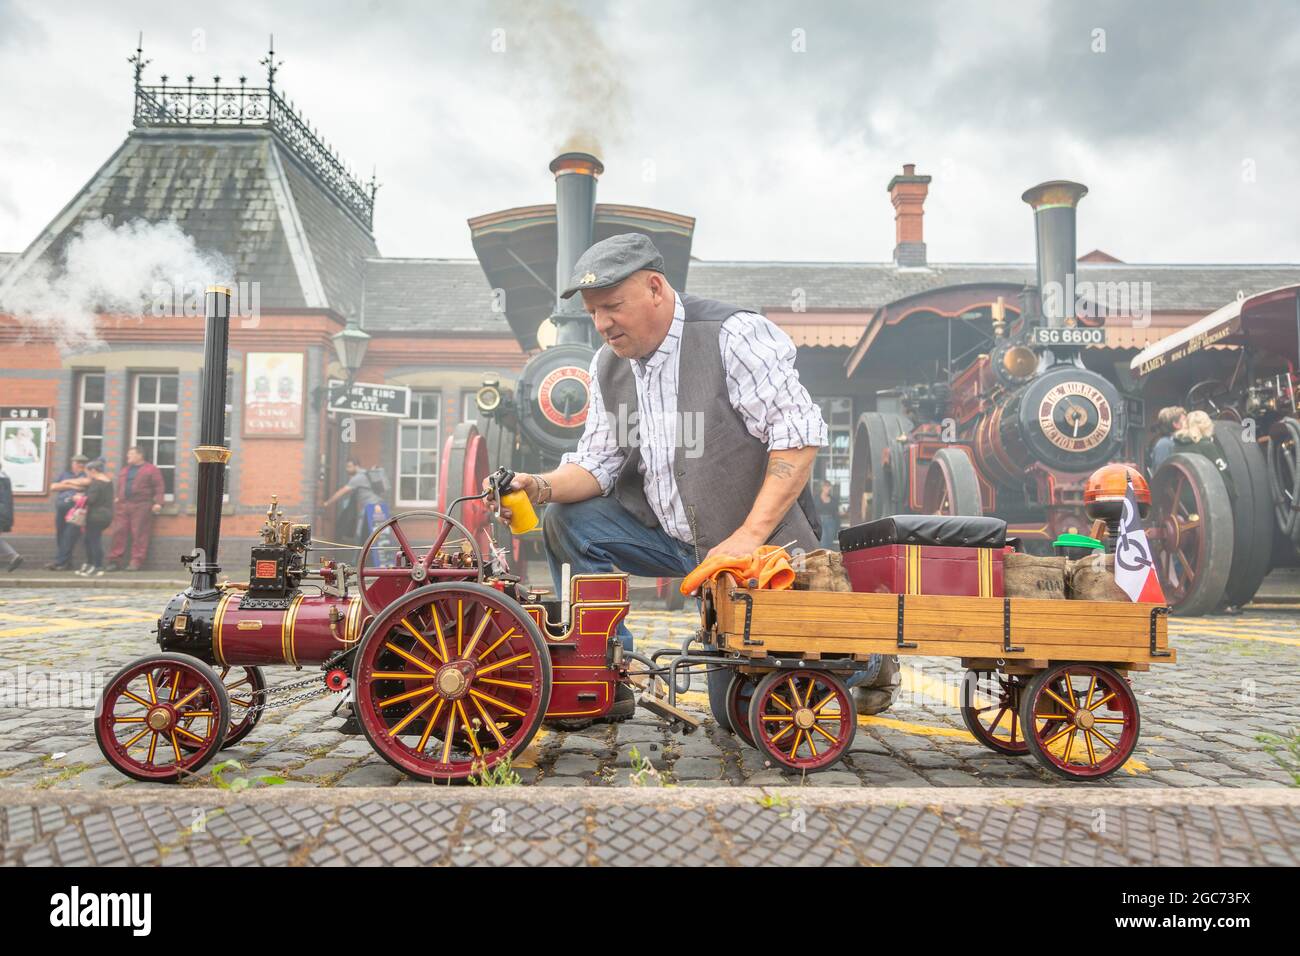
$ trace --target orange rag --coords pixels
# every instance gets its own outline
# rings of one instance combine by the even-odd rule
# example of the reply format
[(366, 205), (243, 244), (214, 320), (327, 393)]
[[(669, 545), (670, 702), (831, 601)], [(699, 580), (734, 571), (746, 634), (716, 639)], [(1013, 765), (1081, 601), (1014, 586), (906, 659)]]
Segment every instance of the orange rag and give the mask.
[(738, 585), (745, 586), (750, 580), (756, 580), (758, 588), (777, 590), (788, 589), (794, 582), (795, 574), (784, 548), (765, 544), (748, 556), (718, 555), (707, 558), (684, 578), (680, 588), (682, 595), (691, 595), (706, 581), (716, 580), (723, 573), (729, 574)]

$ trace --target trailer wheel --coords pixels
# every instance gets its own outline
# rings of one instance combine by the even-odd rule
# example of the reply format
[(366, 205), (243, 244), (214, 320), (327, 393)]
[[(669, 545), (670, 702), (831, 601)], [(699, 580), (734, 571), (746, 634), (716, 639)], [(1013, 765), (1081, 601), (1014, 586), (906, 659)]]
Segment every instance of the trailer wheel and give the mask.
[(1286, 418), (1271, 430), (1267, 456), (1271, 493), (1277, 527), (1285, 535), (1300, 545), (1300, 451), (1300, 423), (1291, 418)]
[(409, 592), (376, 616), (359, 643), (353, 667), (358, 721), (371, 746), (389, 763), (416, 779), (442, 781), (465, 779), (523, 751), (533, 739), (549, 707), (552, 682), (551, 662), (543, 638), (531, 618), (497, 590), (475, 582), (432, 584)]
[(750, 733), (758, 749), (775, 764), (792, 771), (813, 772), (827, 768), (839, 760), (851, 745), (856, 731), (857, 717), (852, 698), (843, 680), (828, 671), (812, 670), (778, 670), (764, 677), (755, 688), (748, 715)]
[(924, 513), (951, 516), (982, 516), (982, 503), (977, 473), (968, 455), (959, 448), (949, 447), (939, 449), (932, 459), (926, 474), (922, 509)]
[(1232, 508), (1223, 480), (1214, 466), (1207, 458), (1195, 453), (1175, 453), (1160, 465), (1150, 483), (1152, 503), (1146, 525), (1155, 563), (1166, 597), (1175, 613), (1186, 616), (1202, 615), (1213, 611), (1223, 599), (1233, 558), (1234, 532)]
[[(142, 657), (121, 669), (109, 682), (97, 704), (94, 717), (97, 743), (110, 764), (129, 777), (143, 781), (174, 783), (196, 772), (220, 750), (230, 722), (230, 705), (224, 685), (212, 668), (198, 659), (181, 653), (167, 652)], [(192, 750), (181, 745), (182, 738), (195, 746)]]
[(734, 733), (751, 747), (755, 746), (748, 724), (748, 715), (751, 702), (758, 683), (758, 678), (737, 671), (730, 680), (727, 691), (727, 699), (730, 721)]
[(1107, 666), (1087, 664), (1058, 664), (1036, 674), (1022, 693), (1021, 718), (1029, 751), (1039, 763), (1054, 774), (1068, 779), (1093, 780), (1104, 778), (1117, 770), (1128, 760), (1137, 744), (1140, 728), (1138, 703), (1126, 678)]
[(1018, 676), (971, 669), (967, 671), (962, 682), (961, 715), (965, 726), (980, 744), (993, 751), (1012, 756), (1020, 756), (1028, 753), (1019, 714), (1023, 682)]
[(1224, 452), (1235, 493), (1232, 508), (1234, 523), (1234, 551), (1225, 592), (1225, 600), (1228, 604), (1240, 606), (1248, 603), (1254, 596), (1271, 566), (1271, 548), (1259, 546), (1261, 542), (1271, 541), (1274, 528), (1274, 519), (1267, 458), (1256, 441), (1242, 441), (1242, 428), (1239, 422), (1219, 420), (1214, 423), (1214, 435)]
[(860, 415), (855, 429), (851, 451), (849, 505), (849, 521), (852, 526), (892, 514), (893, 490), (889, 473), (884, 468), (885, 449), (889, 446), (888, 431), (884, 415), (876, 412), (867, 412)]

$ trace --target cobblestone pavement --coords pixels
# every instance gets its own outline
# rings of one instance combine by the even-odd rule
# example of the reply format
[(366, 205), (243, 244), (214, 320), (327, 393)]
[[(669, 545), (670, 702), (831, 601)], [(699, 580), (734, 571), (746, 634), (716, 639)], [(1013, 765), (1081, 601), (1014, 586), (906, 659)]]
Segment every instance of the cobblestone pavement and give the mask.
[(11, 866), (76, 865), (549, 865), (572, 866), (621, 864), (779, 866), (807, 865), (1294, 866), (1300, 863), (1300, 795), (1293, 790), (1249, 791), (1218, 788), (1124, 794), (1113, 791), (905, 790), (733, 790), (711, 793), (677, 790), (502, 791), (473, 789), (282, 791), (277, 788), (231, 795), (175, 789), (134, 793), (48, 793), (37, 803), (26, 790), (0, 790), (0, 864)]
[[(1300, 727), (1300, 608), (1271, 606), (1235, 618), (1173, 619), (1170, 637), (1179, 651), (1179, 663), (1134, 676), (1142, 713), (1142, 739), (1130, 764), (1107, 781), (1086, 786), (1050, 777), (1030, 759), (1000, 756), (978, 745), (965, 730), (955, 705), (961, 671), (953, 659), (907, 657), (902, 700), (886, 715), (861, 719), (856, 741), (842, 765), (808, 779), (819, 787), (1036, 788), (1106, 790), (1153, 788), (1278, 788), (1291, 781), (1256, 738), (1261, 733), (1291, 733)], [(137, 792), (157, 788), (126, 779), (106, 764), (93, 739), (90, 714), (105, 681), (128, 660), (156, 650), (151, 631), (165, 592), (65, 588), (58, 590), (0, 592), (0, 789)], [(798, 786), (802, 781), (764, 765), (760, 757), (710, 721), (691, 736), (673, 735), (643, 710), (631, 721), (573, 732), (544, 731), (515, 765), (525, 784), (549, 787), (629, 787), (633, 746), (661, 772), (663, 781), (685, 787)], [(371, 751), (364, 738), (339, 734), (340, 719), (328, 716), (337, 698), (324, 698), (269, 711), (252, 735), (224, 754), (243, 763), (245, 777), (287, 776), (284, 788), (428, 787), (406, 779)], [(678, 645), (695, 630), (695, 615), (642, 610), (632, 615), (639, 651)], [(311, 672), (268, 669), (271, 684), (301, 679)], [(698, 689), (685, 696), (684, 707), (705, 712), (705, 697)], [(214, 783), (205, 775), (183, 786), (211, 790)]]

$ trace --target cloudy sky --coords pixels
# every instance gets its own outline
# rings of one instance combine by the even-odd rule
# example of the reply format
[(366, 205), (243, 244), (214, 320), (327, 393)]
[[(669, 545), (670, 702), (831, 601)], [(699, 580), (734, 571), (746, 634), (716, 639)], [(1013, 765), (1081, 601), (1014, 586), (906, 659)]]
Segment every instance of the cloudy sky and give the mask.
[(1018, 194), (1045, 178), (1075, 178), (1091, 187), (1080, 213), (1080, 252), (1099, 247), (1129, 262), (1300, 262), (1300, 5), (1290, 2), (927, 3), (745, 2), (365, 2), (122, 0), (0, 0), (0, 251), (21, 251), (127, 135), (132, 116), (130, 55), (143, 29), (149, 76), (263, 79), (259, 62), (272, 31), (283, 66), (277, 82), (356, 170), (379, 169), (376, 239), (384, 255), (472, 257), (465, 219), (485, 212), (554, 198), (546, 163), (565, 144), (594, 142), (607, 167), (601, 200), (653, 206), (698, 217), (694, 253), (703, 259), (888, 260), (893, 246), (892, 213), (884, 186), (906, 161), (935, 177), (925, 211), (931, 261), (1029, 261), (1033, 223)]

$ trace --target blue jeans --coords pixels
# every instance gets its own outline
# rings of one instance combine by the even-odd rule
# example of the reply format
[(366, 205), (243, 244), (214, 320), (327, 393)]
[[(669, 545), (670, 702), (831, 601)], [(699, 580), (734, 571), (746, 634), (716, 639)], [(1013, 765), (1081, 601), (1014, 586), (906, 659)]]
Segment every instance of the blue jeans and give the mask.
[[(677, 540), (658, 527), (646, 527), (612, 497), (602, 496), (575, 503), (547, 505), (542, 528), (549, 567), (558, 597), (562, 583), (562, 565), (568, 563), (573, 574), (610, 572), (616, 570), (643, 576), (683, 576), (695, 567), (697, 562), (693, 546)], [(618, 632), (625, 649), (633, 650), (632, 637), (625, 624), (620, 623)]]

